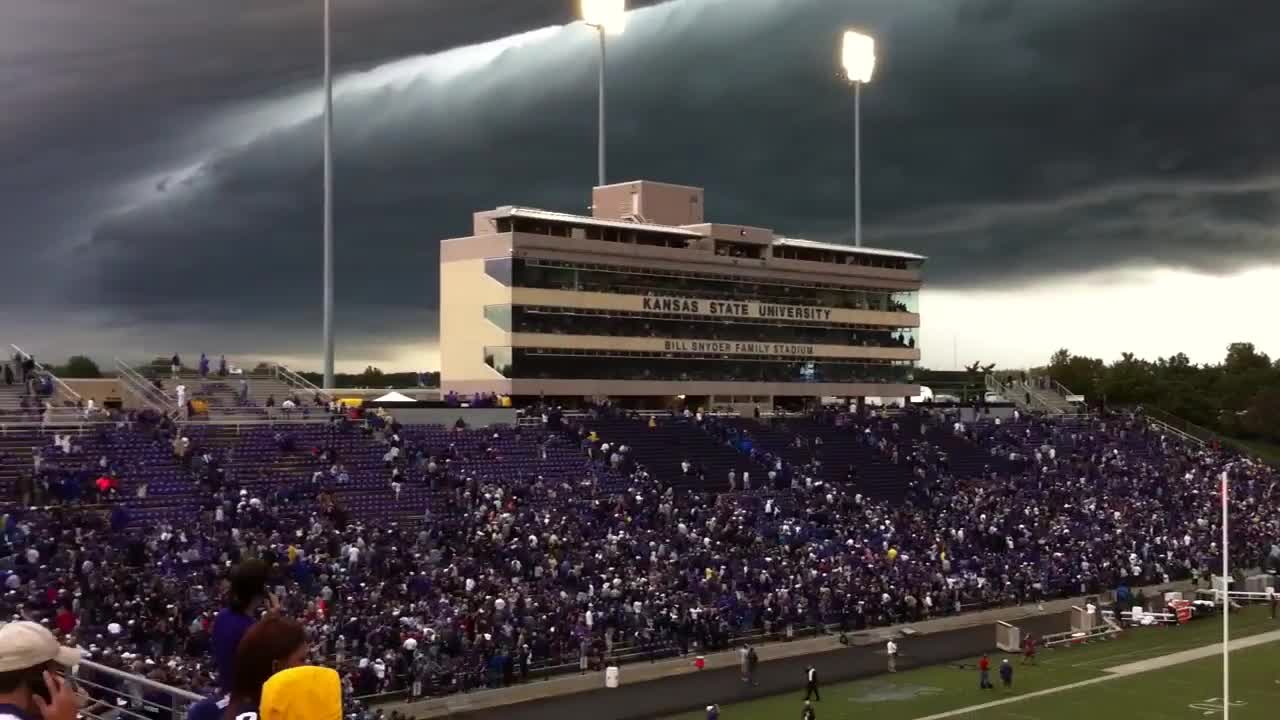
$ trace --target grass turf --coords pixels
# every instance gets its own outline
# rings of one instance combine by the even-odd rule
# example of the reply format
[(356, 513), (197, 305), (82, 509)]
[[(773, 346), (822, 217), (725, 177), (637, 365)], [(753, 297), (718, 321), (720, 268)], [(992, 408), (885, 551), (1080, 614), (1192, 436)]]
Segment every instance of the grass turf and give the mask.
[[(1221, 625), (1218, 619), (1206, 619), (1183, 626), (1133, 629), (1116, 638), (1078, 646), (1041, 650), (1035, 666), (1022, 666), (1020, 658), (1010, 658), (1015, 668), (1013, 690), (1002, 689), (995, 669), (1003, 655), (991, 654), (995, 690), (979, 690), (975, 659), (822, 687), (823, 701), (814, 703), (819, 720), (911, 720), (1101, 677), (1104, 669), (1214, 644), (1221, 640)], [(1223, 714), (1209, 700), (1221, 696), (1221, 658), (1216, 656), (961, 714), (956, 718), (995, 718), (1001, 720), (1079, 720), (1113, 715), (1131, 720), (1147, 718), (1201, 718)], [(1232, 700), (1247, 703), (1230, 709), (1234, 718), (1275, 717), (1280, 704), (1280, 642), (1232, 652)], [(721, 706), (721, 720), (778, 720), (801, 717), (803, 687), (792, 693)], [(1280, 623), (1270, 620), (1268, 611), (1260, 605), (1232, 615), (1233, 639), (1280, 629)], [(703, 720), (705, 713), (701, 710), (674, 716), (666, 720)], [(909, 641), (902, 641), (902, 653), (910, 653)], [(765, 663), (760, 672), (769, 672)]]

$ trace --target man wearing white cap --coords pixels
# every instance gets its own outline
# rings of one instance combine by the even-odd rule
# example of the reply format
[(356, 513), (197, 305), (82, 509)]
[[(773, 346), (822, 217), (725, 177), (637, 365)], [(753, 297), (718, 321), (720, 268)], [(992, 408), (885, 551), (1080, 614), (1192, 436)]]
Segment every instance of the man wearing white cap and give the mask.
[(71, 668), (80, 662), (82, 652), (78, 649), (60, 645), (49, 630), (36, 623), (23, 621), (0, 625), (0, 720), (75, 720), (81, 704), (73, 689), (55, 673), (56, 667)]

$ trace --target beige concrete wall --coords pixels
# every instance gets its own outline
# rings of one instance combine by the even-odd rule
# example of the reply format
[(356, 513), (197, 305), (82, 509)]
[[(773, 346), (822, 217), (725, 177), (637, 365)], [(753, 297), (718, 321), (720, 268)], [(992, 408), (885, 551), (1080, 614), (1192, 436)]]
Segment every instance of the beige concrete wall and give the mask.
[[(574, 379), (516, 379), (509, 382), (509, 393), (515, 396), (615, 397), (630, 396), (673, 397), (678, 395), (713, 396), (733, 396), (815, 397), (824, 396), (851, 397), (907, 397), (919, 394), (919, 384), (835, 383), (774, 383), (691, 381), (686, 382)], [(465, 393), (486, 392), (493, 389), (484, 383), (459, 383), (456, 391)]]
[(92, 379), (59, 377), (65, 384), (86, 401), (93, 399), (100, 408), (104, 403), (118, 401), (126, 408), (130, 408), (139, 406), (137, 399), (125, 389), (125, 385), (115, 378), (102, 378)]
[[(824, 322), (880, 326), (892, 328), (912, 328), (920, 326), (920, 315), (915, 313), (825, 308), (808, 305), (784, 305), (775, 303), (735, 302), (685, 299), (688, 303), (665, 310), (647, 309), (646, 305), (652, 306), (659, 298), (637, 295), (626, 295), (531, 288), (513, 288), (510, 297), (512, 304), (524, 305), (637, 312), (657, 312), (669, 316), (726, 317), (761, 318), (760, 312), (768, 308), (793, 308), (799, 311), (807, 310), (820, 313), (807, 322)], [(745, 314), (715, 312), (716, 308), (738, 310), (745, 306)], [(769, 319), (785, 323), (786, 317), (769, 317)]]
[(441, 243), (440, 256), (442, 262), (446, 262), (460, 260), (493, 258), (510, 256), (512, 249), (512, 233), (489, 233), (484, 235), (446, 240)]
[(676, 352), (744, 356), (742, 357), (783, 356), (801, 359), (834, 358), (847, 359), (916, 361), (920, 359), (920, 351), (914, 348), (872, 347), (776, 342), (754, 342), (699, 339), (679, 339), (527, 333), (511, 333), (512, 347), (555, 349), (578, 349), (644, 352)]
[(686, 226), (685, 229), (696, 231), (710, 238), (729, 241), (765, 245), (772, 243), (776, 236), (772, 229), (738, 225), (732, 225), (716, 223), (703, 223), (695, 225)]
[(701, 188), (648, 181), (633, 181), (594, 188), (592, 195), (593, 217), (604, 219), (623, 219), (633, 217), (643, 218), (645, 222), (674, 226), (698, 224), (703, 222), (704, 212), (704, 192)]
[(509, 334), (486, 319), (484, 311), (486, 305), (506, 305), (511, 303), (511, 290), (485, 273), (485, 259), (491, 257), (501, 257), (503, 248), (509, 248), (509, 236), (487, 236), (477, 238), (448, 241), (442, 244), (440, 272), (440, 347), (442, 391), (447, 392), (459, 383), (482, 384), (484, 392), (505, 392), (505, 379), (484, 362), (484, 348), (510, 346)]

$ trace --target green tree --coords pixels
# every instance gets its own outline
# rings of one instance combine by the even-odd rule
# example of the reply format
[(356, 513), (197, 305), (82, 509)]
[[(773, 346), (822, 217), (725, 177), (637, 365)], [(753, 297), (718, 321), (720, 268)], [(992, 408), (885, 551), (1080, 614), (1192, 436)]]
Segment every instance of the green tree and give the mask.
[(385, 373), (379, 368), (370, 365), (356, 378), (359, 383), (365, 387), (380, 387), (385, 384)]
[(1280, 365), (1247, 341), (1229, 344), (1222, 363), (1195, 365), (1184, 352), (1150, 362), (1127, 352), (1109, 365), (1100, 359), (1074, 355), (1066, 349), (1060, 349), (1051, 356), (1047, 370), (1054, 379), (1095, 403), (1104, 397), (1109, 406), (1140, 405), (1157, 408), (1219, 433), (1244, 439), (1280, 443)]
[(77, 355), (69, 358), (64, 366), (55, 369), (56, 374), (64, 377), (71, 378), (89, 379), (102, 377), (100, 369), (94, 360), (86, 356)]
[(1225, 369), (1230, 372), (1246, 372), (1271, 369), (1271, 361), (1265, 353), (1259, 353), (1252, 342), (1236, 342), (1229, 345), (1224, 363)]

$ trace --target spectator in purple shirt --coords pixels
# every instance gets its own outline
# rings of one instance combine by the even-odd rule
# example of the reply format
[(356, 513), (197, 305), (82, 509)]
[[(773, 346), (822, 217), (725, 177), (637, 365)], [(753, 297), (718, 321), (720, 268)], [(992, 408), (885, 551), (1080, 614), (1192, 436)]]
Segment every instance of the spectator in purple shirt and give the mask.
[(275, 614), (270, 614), (246, 630), (235, 654), (235, 663), (229, 690), (220, 697), (207, 699), (193, 705), (187, 716), (189, 720), (231, 720), (247, 713), (257, 713), (263, 686), (273, 674), (305, 663), (309, 650), (304, 627), (295, 620)]
[(214, 621), (212, 633), (212, 651), (218, 671), (219, 687), (229, 689), (233, 680), (236, 652), (242, 638), (255, 621), (252, 615), (267, 597), (266, 588), (268, 569), (265, 563), (254, 559), (240, 564), (232, 573), (229, 604), (219, 612)]

